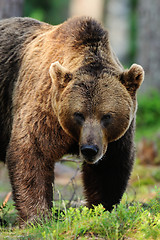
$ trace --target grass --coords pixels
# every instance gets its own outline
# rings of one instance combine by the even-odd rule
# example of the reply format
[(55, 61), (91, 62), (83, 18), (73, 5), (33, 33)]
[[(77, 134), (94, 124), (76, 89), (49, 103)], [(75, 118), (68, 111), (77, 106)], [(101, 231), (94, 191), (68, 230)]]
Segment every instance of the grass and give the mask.
[[(88, 209), (87, 207), (73, 208), (66, 209), (64, 204), (63, 212), (58, 210), (58, 216), (56, 208), (56, 212), (53, 208), (53, 218), (44, 223), (42, 220), (42, 223), (35, 226), (29, 227), (23, 230), (18, 229), (18, 227), (6, 227), (1, 227), (0, 239), (44, 239), (48, 240), (55, 239), (63, 239), (67, 240), (72, 239), (111, 239), (115, 240), (122, 239), (160, 239), (160, 192), (157, 188), (157, 193), (156, 197), (145, 204), (134, 202), (129, 204), (126, 202), (121, 204), (114, 208), (112, 212), (105, 211), (102, 205), (97, 206), (92, 209)], [(10, 215), (10, 211), (8, 211), (8, 215)]]
[[(0, 239), (19, 239), (17, 240), (26, 239), (40, 239), (49, 240), (54, 239), (59, 240), (63, 239), (67, 240), (71, 239), (109, 239), (113, 240), (120, 239), (160, 239), (160, 195), (159, 166), (141, 166), (137, 160), (133, 172), (127, 191), (124, 195), (120, 205), (114, 209), (111, 213), (104, 211), (104, 208), (100, 205), (91, 210), (85, 207), (73, 208), (66, 208), (67, 203), (60, 199), (58, 206), (57, 202), (53, 209), (53, 215), (52, 219), (46, 221), (42, 221), (41, 224), (34, 225), (23, 230), (19, 229), (16, 220), (16, 212), (13, 205), (13, 202), (9, 203), (7, 207), (0, 213), (0, 216), (3, 220), (4, 225), (0, 229)], [(157, 188), (153, 187), (157, 184)]]
[[(0, 230), (0, 240), (3, 239), (44, 239), (48, 240), (53, 239), (98, 239), (134, 239), (160, 239), (160, 185), (159, 174), (160, 168), (157, 166), (146, 166), (140, 165), (137, 159), (127, 191), (124, 195), (120, 205), (111, 212), (105, 212), (103, 207), (100, 205), (91, 210), (85, 207), (73, 208), (67, 208), (66, 210), (67, 203), (62, 200), (59, 201), (59, 204), (56, 203), (53, 209), (53, 215), (52, 219), (46, 221), (42, 221), (41, 224), (34, 225), (23, 230), (20, 230), (16, 221), (16, 212), (12, 202), (7, 205), (0, 214), (0, 216), (4, 223)], [(153, 187), (157, 184), (157, 188)]]

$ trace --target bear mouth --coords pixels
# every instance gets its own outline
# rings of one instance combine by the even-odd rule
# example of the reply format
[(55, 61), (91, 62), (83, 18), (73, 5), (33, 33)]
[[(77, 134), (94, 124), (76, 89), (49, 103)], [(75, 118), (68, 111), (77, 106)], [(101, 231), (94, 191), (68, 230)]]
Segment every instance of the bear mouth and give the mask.
[(86, 163), (91, 165), (96, 164), (103, 159), (103, 155), (98, 158), (93, 158), (95, 159), (91, 158), (93, 159), (89, 158), (84, 158), (83, 155), (80, 154), (80, 158), (81, 160), (86, 162)]

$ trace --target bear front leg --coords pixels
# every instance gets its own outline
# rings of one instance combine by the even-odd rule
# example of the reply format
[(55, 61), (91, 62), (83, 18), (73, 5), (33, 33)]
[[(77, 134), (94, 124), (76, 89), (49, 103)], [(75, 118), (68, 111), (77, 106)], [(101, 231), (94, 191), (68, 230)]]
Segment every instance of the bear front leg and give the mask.
[(32, 222), (36, 221), (37, 216), (42, 217), (49, 213), (52, 206), (53, 196), (52, 186), (54, 179), (54, 167), (53, 163), (50, 159), (46, 159), (40, 149), (28, 140), (27, 142), (27, 137), (19, 139), (12, 138), (7, 153), (7, 161), (12, 190), (16, 208), (18, 211), (20, 226), (22, 227), (28, 222)]
[(122, 138), (114, 142), (109, 144), (107, 151), (103, 158), (97, 163), (93, 164), (87, 164), (85, 161), (83, 164), (82, 171), (83, 175), (84, 191), (88, 205), (88, 207), (92, 207), (93, 205), (97, 205), (101, 203), (105, 208), (107, 210), (111, 211), (114, 205), (119, 203), (125, 190), (126, 190), (127, 185), (131, 172), (133, 164), (134, 158), (133, 130), (131, 126), (130, 128)]

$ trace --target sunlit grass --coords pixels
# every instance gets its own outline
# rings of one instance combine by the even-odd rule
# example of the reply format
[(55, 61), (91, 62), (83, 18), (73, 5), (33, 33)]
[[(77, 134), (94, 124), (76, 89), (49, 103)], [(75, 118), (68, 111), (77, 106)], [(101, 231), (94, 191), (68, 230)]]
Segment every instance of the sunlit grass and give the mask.
[(157, 188), (157, 193), (155, 197), (146, 204), (145, 205), (140, 203), (134, 202), (130, 204), (128, 202), (122, 203), (117, 207), (115, 207), (111, 213), (105, 211), (102, 205), (97, 206), (93, 209), (89, 209), (86, 207), (75, 208), (71, 208), (67, 209), (63, 206), (63, 211), (59, 211), (57, 216), (57, 208), (56, 211), (56, 218), (55, 215), (55, 209), (53, 209), (53, 217), (45, 223), (41, 220), (41, 224), (27, 228), (23, 230), (19, 230), (17, 227), (13, 228), (1, 228), (1, 236), (5, 239), (60, 239), (89, 239), (89, 238), (93, 239), (97, 238), (102, 239), (111, 239), (115, 240), (128, 238), (135, 239), (159, 239), (160, 235), (160, 193)]

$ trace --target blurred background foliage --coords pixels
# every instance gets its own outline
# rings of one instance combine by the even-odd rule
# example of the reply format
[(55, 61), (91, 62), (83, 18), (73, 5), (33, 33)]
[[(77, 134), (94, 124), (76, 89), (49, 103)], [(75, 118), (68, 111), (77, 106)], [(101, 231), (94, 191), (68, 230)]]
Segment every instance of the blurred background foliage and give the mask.
[(140, 136), (144, 136), (145, 135), (149, 137), (153, 137), (152, 133), (155, 133), (160, 127), (160, 95), (159, 91), (155, 90), (150, 90), (149, 92), (138, 97), (139, 102), (138, 107), (137, 119), (136, 124), (137, 122), (137, 128), (138, 128), (140, 132)]
[(69, 16), (69, 8), (70, 0), (31, 0), (28, 0), (24, 1), (24, 16), (26, 16), (38, 19), (38, 20), (42, 21), (55, 25), (61, 23), (66, 20)]

